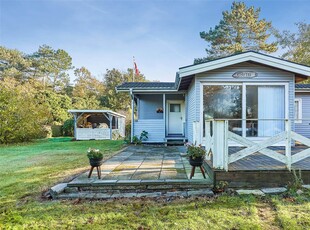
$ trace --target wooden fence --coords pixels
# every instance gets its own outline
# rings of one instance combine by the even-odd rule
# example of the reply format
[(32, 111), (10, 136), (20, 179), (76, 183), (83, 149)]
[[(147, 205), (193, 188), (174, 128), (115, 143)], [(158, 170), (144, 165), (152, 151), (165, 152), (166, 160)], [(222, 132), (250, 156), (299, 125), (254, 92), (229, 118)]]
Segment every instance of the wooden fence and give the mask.
[[(204, 142), (206, 150), (208, 154), (207, 159), (211, 159), (209, 155), (212, 155), (212, 160), (213, 168), (228, 170), (228, 165), (239, 160), (258, 152), (285, 164), (288, 170), (291, 170), (291, 165), (304, 159), (310, 156), (310, 148), (301, 151), (293, 155), (291, 153), (291, 149), (295, 142), (296, 141), (307, 146), (310, 146), (310, 139), (296, 133), (291, 130), (291, 122), (287, 119), (283, 120), (285, 124), (285, 130), (273, 136), (265, 138), (259, 142), (255, 142), (245, 137), (241, 136), (229, 131), (228, 120), (218, 119), (213, 120), (209, 120), (205, 122), (205, 140), (201, 136), (202, 132), (200, 122), (194, 122), (193, 127), (194, 134), (193, 137), (194, 143), (201, 144)], [(229, 141), (236, 143), (240, 146), (244, 147), (239, 151), (229, 155)], [(285, 153), (283, 154), (270, 149), (269, 147), (277, 144), (280, 143), (285, 146)]]

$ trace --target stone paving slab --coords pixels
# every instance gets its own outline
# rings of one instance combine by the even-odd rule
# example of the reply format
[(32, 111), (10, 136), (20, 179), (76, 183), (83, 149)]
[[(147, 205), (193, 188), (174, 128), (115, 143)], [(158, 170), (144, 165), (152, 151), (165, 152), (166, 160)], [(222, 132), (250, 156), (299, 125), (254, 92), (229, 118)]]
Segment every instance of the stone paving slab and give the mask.
[(111, 195), (113, 194), (105, 193), (96, 193), (94, 197), (96, 199), (106, 199), (111, 198)]
[(136, 185), (140, 185), (141, 181), (142, 180), (118, 180), (116, 184), (119, 185), (130, 185), (135, 184)]
[(188, 194), (188, 196), (198, 196), (202, 195), (207, 196), (214, 196), (214, 194), (212, 190), (210, 189), (201, 189), (197, 190), (192, 190), (187, 192)]
[(164, 194), (165, 196), (172, 197), (186, 197), (188, 196), (187, 191), (171, 191), (173, 192), (168, 192)]
[(166, 184), (166, 181), (164, 180), (141, 180), (140, 184), (156, 185), (161, 185)]
[(310, 184), (306, 185), (302, 185), (303, 188), (310, 189)]
[(284, 187), (277, 187), (273, 188), (262, 188), (261, 191), (266, 194), (280, 194), (287, 191), (288, 190)]
[(93, 182), (92, 185), (92, 186), (96, 186), (109, 185), (115, 185), (117, 182), (117, 180), (97, 180)]
[(253, 195), (264, 196), (265, 194), (260, 190), (256, 189), (252, 190), (248, 189), (239, 189), (241, 190), (236, 190), (237, 194), (240, 195)]
[(148, 193), (137, 193), (137, 197), (159, 197), (163, 194), (160, 192), (152, 192)]
[(127, 198), (136, 197), (137, 195), (137, 193), (113, 193), (111, 197), (112, 198)]

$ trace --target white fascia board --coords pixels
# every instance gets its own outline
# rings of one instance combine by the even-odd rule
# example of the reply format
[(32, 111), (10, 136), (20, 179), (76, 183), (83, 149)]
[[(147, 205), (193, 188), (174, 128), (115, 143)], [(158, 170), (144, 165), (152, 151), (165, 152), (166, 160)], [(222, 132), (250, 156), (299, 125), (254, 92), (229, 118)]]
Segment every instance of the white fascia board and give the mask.
[[(163, 90), (157, 89), (135, 89), (131, 91), (134, 93), (151, 93), (164, 92), (162, 93), (166, 92), (164, 93), (174, 92), (178, 92), (178, 90), (174, 89), (176, 90), (169, 90), (161, 89)], [(131, 90), (127, 90), (123, 89), (124, 90), (118, 90), (118, 92), (128, 92)]]
[(255, 62), (280, 69), (291, 72), (296, 73), (310, 77), (310, 67), (305, 66), (294, 63), (276, 58), (252, 52), (248, 52), (250, 53), (245, 53), (213, 61), (212, 61), (206, 63), (193, 66), (186, 67), (179, 70), (180, 78), (187, 76), (209, 71), (220, 68), (248, 61), (252, 61)]
[(68, 110), (69, 113), (106, 113), (117, 116), (121, 117), (125, 117), (123, 118), (127, 117), (123, 115), (110, 110)]

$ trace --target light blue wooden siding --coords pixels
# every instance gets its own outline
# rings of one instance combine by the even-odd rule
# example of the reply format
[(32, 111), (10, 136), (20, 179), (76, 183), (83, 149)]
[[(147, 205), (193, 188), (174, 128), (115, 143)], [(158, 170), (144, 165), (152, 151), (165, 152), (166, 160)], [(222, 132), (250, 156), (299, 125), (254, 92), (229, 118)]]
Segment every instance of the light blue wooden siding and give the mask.
[[(202, 101), (200, 89), (201, 91), (201, 83), (215, 82), (224, 83), (228, 83), (239, 82), (237, 83), (245, 82), (249, 82), (266, 83), (270, 82), (285, 83), (289, 83), (288, 92), (289, 90), (289, 119), (294, 119), (294, 89), (295, 85), (294, 80), (294, 74), (280, 70), (264, 66), (251, 63), (242, 63), (240, 64), (231, 66), (199, 74), (196, 75), (196, 84), (195, 82), (196, 96), (195, 94), (196, 99), (195, 108), (196, 114), (195, 118), (200, 122), (201, 112), (201, 105)], [(238, 71), (254, 71), (258, 73), (258, 76), (252, 79), (237, 79), (232, 77), (233, 72), (234, 73)], [(294, 124), (292, 121), (292, 128), (294, 131)]]
[(302, 123), (295, 123), (295, 131), (301, 135), (306, 136), (304, 137), (310, 138), (310, 94), (308, 93), (299, 93), (297, 92), (295, 97), (297, 98), (301, 98), (302, 100)]
[(165, 136), (165, 124), (163, 119), (147, 119), (145, 120), (139, 120), (134, 122), (134, 135), (138, 137), (140, 137), (141, 132), (144, 130), (148, 132), (148, 140), (145, 142), (164, 142)]
[(158, 108), (163, 108), (163, 95), (161, 94), (144, 94), (139, 96), (139, 101), (138, 110), (139, 108), (138, 117), (139, 115), (138, 119), (163, 119), (163, 113), (158, 113), (156, 112)]
[(196, 121), (196, 113), (197, 113), (196, 109), (197, 101), (196, 103), (197, 98), (199, 100), (199, 96), (197, 97), (197, 94), (195, 86), (195, 79), (193, 79), (187, 93), (187, 133), (188, 141), (192, 143), (193, 141), (193, 122)]

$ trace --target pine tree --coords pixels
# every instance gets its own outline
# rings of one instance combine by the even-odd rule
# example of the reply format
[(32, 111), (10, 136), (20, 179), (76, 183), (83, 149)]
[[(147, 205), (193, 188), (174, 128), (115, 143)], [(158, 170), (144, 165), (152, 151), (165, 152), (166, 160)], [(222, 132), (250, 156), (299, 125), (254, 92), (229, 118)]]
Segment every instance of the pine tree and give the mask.
[(246, 51), (258, 51), (266, 53), (271, 53), (277, 51), (277, 43), (275, 42), (268, 43), (267, 40), (270, 36), (268, 32), (271, 28), (271, 22), (268, 22), (264, 19), (259, 20), (260, 8), (256, 9), (252, 6), (248, 8), (243, 2), (233, 2), (231, 9), (231, 11), (223, 11), (223, 20), (220, 20), (219, 24), (212, 28), (207, 32), (200, 32), (200, 37), (210, 44), (206, 50), (208, 57), (195, 59), (195, 64), (214, 59)]

